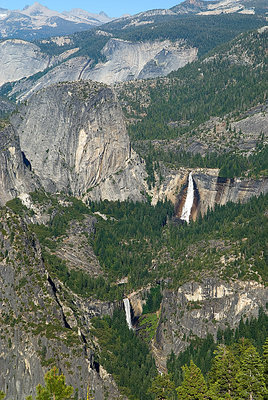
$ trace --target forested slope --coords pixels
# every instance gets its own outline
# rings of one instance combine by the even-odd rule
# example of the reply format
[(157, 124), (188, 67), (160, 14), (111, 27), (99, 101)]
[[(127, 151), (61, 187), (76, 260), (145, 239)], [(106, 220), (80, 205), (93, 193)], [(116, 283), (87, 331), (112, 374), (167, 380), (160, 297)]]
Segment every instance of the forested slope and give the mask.
[(193, 129), (213, 116), (221, 117), (227, 114), (236, 115), (259, 103), (263, 103), (267, 96), (267, 60), (266, 43), (268, 35), (267, 30), (243, 34), (232, 41), (213, 51), (203, 59), (174, 72), (169, 77), (141, 83), (125, 83), (121, 90), (122, 101), (126, 104), (125, 108), (128, 113), (129, 118), (133, 118), (129, 131), (133, 140), (174, 138)]

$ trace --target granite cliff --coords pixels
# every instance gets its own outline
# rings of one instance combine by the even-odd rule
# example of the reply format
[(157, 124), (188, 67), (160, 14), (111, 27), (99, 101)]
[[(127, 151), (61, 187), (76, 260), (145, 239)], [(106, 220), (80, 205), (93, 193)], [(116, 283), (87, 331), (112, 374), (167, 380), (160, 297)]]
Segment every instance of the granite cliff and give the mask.
[[(154, 41), (133, 42), (111, 37), (101, 50), (102, 57), (105, 61), (96, 63), (93, 59), (87, 56), (74, 56), (79, 51), (79, 47), (71, 46), (66, 51), (62, 50), (59, 55), (52, 56), (43, 51), (37, 44), (15, 39), (6, 40), (0, 43), (0, 85), (13, 81), (12, 86), (9, 90), (9, 95), (14, 96), (21, 101), (27, 98), (34, 92), (57, 82), (91, 79), (95, 81), (111, 84), (117, 82), (137, 79), (164, 76), (196, 59), (198, 50), (192, 46), (188, 45), (186, 41), (181, 39), (174, 42), (167, 40), (162, 41), (158, 40)], [(63, 37), (62, 40), (63, 46), (67, 39)], [(60, 48), (61, 44), (60, 37), (57, 46)], [(34, 75), (40, 72), (40, 76)]]
[(8, 125), (0, 134), (0, 205), (4, 204), (9, 200), (23, 193), (32, 191), (40, 186), (36, 178), (30, 169), (30, 165), (24, 154), (21, 150), (19, 142), (19, 139), (11, 125)]
[(96, 199), (123, 200), (127, 199), (142, 200), (142, 193), (146, 188), (145, 181), (146, 175), (144, 161), (132, 150), (127, 132), (121, 108), (112, 89), (100, 84), (89, 82), (67, 83), (54, 85), (33, 95), (21, 112), (12, 118), (12, 123), (19, 136), (21, 149), (28, 160), (34, 173), (42, 183), (43, 188), (50, 192), (63, 191), (71, 193), (80, 197)]
[(1, 208), (0, 213), (0, 240), (1, 244), (0, 259), (0, 288), (1, 304), (0, 308), (1, 328), (0, 345), (1, 349), (0, 364), (0, 387), (7, 395), (7, 400), (20, 400), (30, 394), (34, 394), (35, 386), (42, 381), (45, 371), (52, 365), (57, 365), (66, 376), (68, 382), (76, 388), (80, 397), (85, 397), (87, 384), (94, 391), (95, 399), (103, 400), (108, 390), (109, 398), (117, 399), (119, 394), (112, 379), (94, 360), (94, 342), (89, 332), (90, 321), (93, 316), (107, 315), (112, 313), (114, 305), (98, 301), (86, 300), (67, 291), (63, 284), (52, 278), (44, 264), (39, 243), (35, 236), (30, 232), (24, 220), (16, 215), (9, 209)]
[(241, 318), (245, 316), (249, 317), (257, 317), (260, 306), (265, 308), (268, 291), (267, 287), (256, 282), (246, 281), (240, 281), (228, 282), (213, 278), (207, 278), (200, 282), (190, 282), (173, 291), (169, 290), (165, 290), (163, 294), (163, 300), (161, 306), (161, 317), (157, 329), (155, 339), (153, 343), (153, 350), (160, 368), (165, 369), (166, 358), (172, 351), (177, 354), (185, 349), (188, 345), (189, 339), (196, 337), (204, 338), (211, 333), (216, 341), (217, 329), (225, 330), (227, 326), (237, 327)]
[[(161, 178), (156, 174), (156, 184), (150, 191), (147, 184), (147, 174), (144, 160), (132, 149), (121, 108), (114, 90), (104, 85), (87, 81), (70, 83), (58, 83), (36, 93), (11, 118), (11, 123), (1, 134), (2, 157), (3, 161), (1, 164), (2, 176), (1, 182), (2, 188), (0, 200), (2, 204), (12, 198), (40, 187), (49, 192), (58, 192), (63, 191), (84, 199), (98, 200), (103, 199), (122, 201), (128, 199), (136, 201), (142, 201), (146, 192), (152, 196), (152, 203), (169, 198), (174, 204), (178, 218), (187, 192), (187, 178), (191, 170), (183, 168), (176, 170), (162, 167)], [(253, 179), (227, 179), (219, 176), (219, 170), (215, 169), (196, 168), (192, 170), (195, 189), (194, 205), (191, 216), (195, 219), (199, 212), (205, 214), (208, 208), (213, 208), (215, 204), (225, 204), (229, 201), (236, 202), (245, 202), (251, 197), (266, 193), (268, 189), (267, 178)]]
[(175, 213), (177, 217), (181, 216), (182, 209), (185, 202), (187, 192), (189, 172), (192, 172), (194, 187), (194, 197), (193, 206), (191, 212), (191, 218), (195, 219), (200, 212), (203, 216), (209, 209), (213, 209), (216, 204), (223, 205), (229, 202), (246, 202), (252, 197), (268, 193), (268, 179), (264, 177), (259, 179), (239, 178), (230, 179), (219, 176), (219, 169), (213, 169), (197, 168), (190, 170), (182, 168), (178, 170), (166, 170), (166, 176), (161, 183), (151, 190), (153, 204), (166, 198), (172, 201), (175, 206)]

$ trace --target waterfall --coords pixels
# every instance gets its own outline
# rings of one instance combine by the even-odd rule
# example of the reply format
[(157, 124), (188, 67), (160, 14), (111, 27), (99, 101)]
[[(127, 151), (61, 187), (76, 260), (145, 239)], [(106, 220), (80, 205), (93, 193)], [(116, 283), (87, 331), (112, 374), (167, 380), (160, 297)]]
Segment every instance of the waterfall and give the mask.
[(193, 206), (194, 196), (194, 187), (192, 175), (192, 171), (189, 175), (188, 183), (187, 194), (185, 202), (183, 207), (182, 212), (180, 219), (185, 220), (188, 224), (189, 222), (190, 217), (192, 206)]
[(124, 298), (126, 299), (123, 299), (124, 307), (125, 309), (126, 319), (129, 329), (133, 329), (131, 318), (131, 310), (130, 303), (128, 298)]

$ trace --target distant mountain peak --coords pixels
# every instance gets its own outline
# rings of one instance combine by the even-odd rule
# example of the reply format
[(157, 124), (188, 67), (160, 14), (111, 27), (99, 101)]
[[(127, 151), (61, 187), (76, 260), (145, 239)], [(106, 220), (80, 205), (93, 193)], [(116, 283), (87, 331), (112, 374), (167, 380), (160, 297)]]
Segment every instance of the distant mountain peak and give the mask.
[(189, 3), (189, 4), (197, 6), (201, 6), (202, 5), (202, 1), (198, 0), (186, 0), (185, 3)]
[(25, 6), (22, 10), (5, 10), (0, 8), (0, 38), (11, 37), (19, 37), (25, 39), (32, 39), (43, 38), (51, 36), (57, 36), (71, 34), (78, 31), (90, 29), (90, 28), (99, 26), (112, 20), (112, 18), (108, 17), (103, 11), (99, 14), (95, 14), (81, 9), (76, 8), (70, 11), (62, 12), (52, 10), (36, 1), (33, 4)]
[(255, 14), (255, 6), (256, 2), (261, 0), (216, 0), (212, 1), (198, 0), (186, 0), (171, 8), (172, 11), (179, 14), (186, 14), (190, 13), (202, 15), (207, 15), (230, 14), (234, 13), (251, 14)]
[(38, 2), (34, 2), (32, 5), (28, 5), (24, 7), (22, 11), (27, 11), (28, 14), (29, 12), (29, 14), (33, 12), (39, 11), (41, 12), (49, 10), (46, 6), (44, 6)]

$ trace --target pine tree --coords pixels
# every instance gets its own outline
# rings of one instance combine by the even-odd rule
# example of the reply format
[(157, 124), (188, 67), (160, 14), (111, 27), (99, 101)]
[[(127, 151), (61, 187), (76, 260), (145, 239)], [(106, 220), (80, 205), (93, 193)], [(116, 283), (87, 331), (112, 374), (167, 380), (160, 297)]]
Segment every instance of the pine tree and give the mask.
[(214, 353), (215, 357), (211, 370), (209, 374), (209, 394), (212, 399), (231, 399), (236, 392), (237, 387), (236, 376), (237, 372), (239, 369), (239, 363), (238, 361), (232, 352), (227, 346), (223, 345), (219, 345)]
[(73, 391), (73, 387), (66, 385), (65, 381), (65, 377), (63, 374), (59, 375), (59, 370), (55, 367), (48, 371), (45, 375), (45, 388), (39, 384), (37, 387), (37, 393), (36, 400), (67, 400), (71, 398)]
[(255, 347), (252, 345), (242, 353), (241, 358), (241, 365), (240, 370), (237, 375), (238, 389), (238, 394), (237, 399), (254, 400), (263, 400), (265, 395), (267, 394), (264, 375), (264, 367), (262, 363), (261, 358), (258, 353)]
[[(263, 346), (263, 357), (264, 375), (265, 382), (267, 389), (268, 387), (268, 337), (267, 337), (264, 345)], [(268, 399), (268, 396), (267, 397)]]
[(148, 391), (148, 394), (152, 394), (154, 398), (154, 399), (158, 400), (175, 399), (175, 384), (171, 381), (170, 376), (171, 375), (165, 374), (163, 375), (158, 375), (152, 380), (152, 384)]
[(207, 388), (204, 377), (200, 369), (196, 366), (192, 360), (190, 362), (190, 366), (185, 365), (183, 368), (184, 375), (184, 379), (181, 386), (177, 387), (178, 400), (201, 400), (206, 399)]

